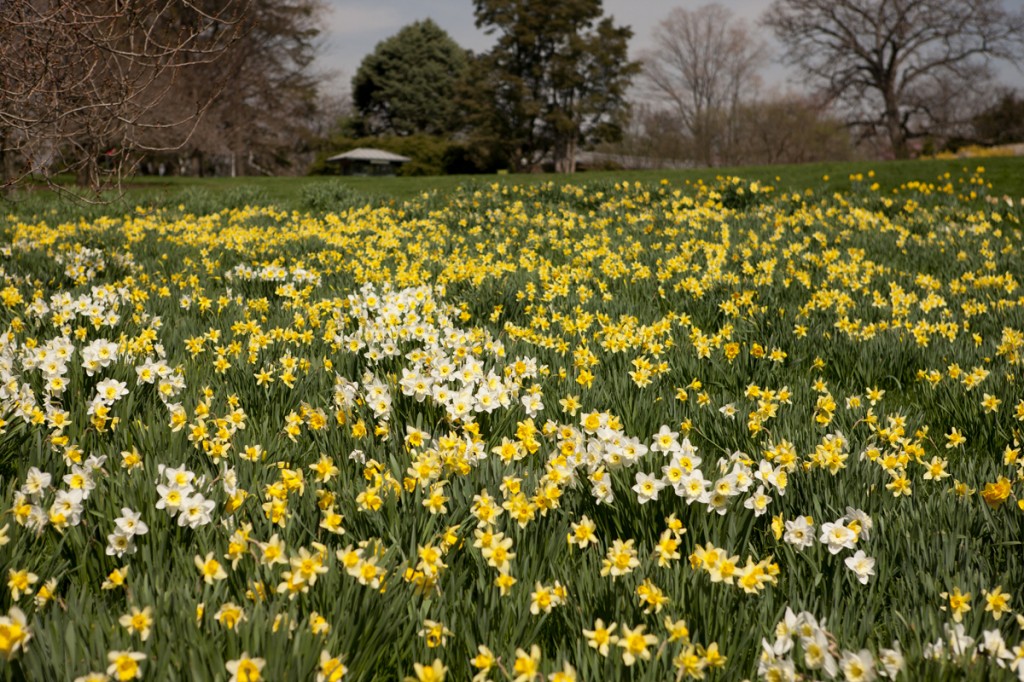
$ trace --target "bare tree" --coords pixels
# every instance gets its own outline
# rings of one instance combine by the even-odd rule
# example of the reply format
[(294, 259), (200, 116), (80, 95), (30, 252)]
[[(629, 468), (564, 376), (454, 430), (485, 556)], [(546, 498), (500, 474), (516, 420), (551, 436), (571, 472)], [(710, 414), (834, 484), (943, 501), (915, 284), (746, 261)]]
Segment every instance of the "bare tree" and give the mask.
[(800, 69), (834, 101), (844, 106), (847, 122), (866, 135), (882, 132), (888, 139), (894, 157), (905, 158), (909, 155), (908, 140), (933, 133), (951, 113), (949, 96), (964, 98), (990, 78), (992, 59), (1017, 59), (1022, 55), (1023, 14), (1011, 14), (996, 0), (775, 0), (763, 18), (763, 23), (772, 28), (786, 50), (786, 60)]
[(56, 173), (76, 173), (79, 183), (98, 189), (104, 179), (119, 179), (145, 151), (175, 148), (186, 141), (205, 110), (216, 98), (227, 81), (213, 81), (188, 98), (180, 85), (190, 71), (217, 60), (248, 30), (244, 22), (250, 0), (5, 0), (0, 3), (0, 152), (4, 160), (0, 187), (9, 187), (29, 174), (38, 173), (49, 179)]
[(323, 4), (320, 0), (248, 0), (248, 12), (241, 22), (243, 33), (220, 58), (198, 67), (186, 80), (191, 98), (212, 102), (182, 151), (191, 159), (195, 175), (202, 174), (206, 158), (226, 160), (226, 173), (231, 175), (270, 174), (300, 170), (296, 158), (305, 155), (310, 156), (318, 110), (321, 104), (318, 88), (321, 78), (312, 72)]
[(758, 72), (767, 58), (766, 44), (752, 35), (743, 21), (735, 18), (730, 11), (717, 4), (709, 4), (694, 10), (675, 8), (653, 31), (654, 48), (643, 55), (645, 80), (655, 94), (668, 100), (692, 138), (700, 162), (710, 166), (721, 162), (735, 141), (735, 115), (742, 99), (756, 89), (759, 81)]
[(848, 129), (825, 104), (808, 95), (790, 92), (771, 94), (741, 104), (737, 122), (740, 142), (735, 151), (736, 162), (744, 164), (806, 163), (829, 160), (838, 161), (852, 158), (852, 143)]

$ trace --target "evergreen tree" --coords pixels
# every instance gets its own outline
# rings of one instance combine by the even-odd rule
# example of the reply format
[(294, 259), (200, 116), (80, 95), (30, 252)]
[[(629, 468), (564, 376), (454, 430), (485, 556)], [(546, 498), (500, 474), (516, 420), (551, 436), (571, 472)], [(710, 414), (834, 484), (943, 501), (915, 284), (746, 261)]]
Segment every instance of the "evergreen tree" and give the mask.
[(975, 116), (973, 122), (973, 127), (977, 141), (985, 144), (998, 145), (1024, 142), (1024, 101), (1014, 90), (1005, 90), (999, 93), (998, 101)]
[(465, 99), (468, 108), (475, 108), (474, 121), (493, 143), (503, 147), (513, 168), (521, 170), (535, 167), (550, 155), (558, 172), (574, 172), (575, 157), (579, 144), (617, 139), (628, 114), (626, 90), (639, 65), (627, 59), (628, 41), (633, 34), (629, 27), (615, 25), (611, 17), (603, 17), (602, 2), (593, 0), (474, 0), (476, 23), (489, 34), (497, 34), (497, 45), (478, 60), (476, 77), (470, 81), (477, 91)]
[(454, 98), (457, 83), (465, 74), (468, 63), (467, 53), (436, 23), (429, 19), (404, 27), (395, 35), (379, 43), (371, 54), (364, 58), (352, 81), (354, 105), (360, 114), (365, 131), (371, 134), (409, 135), (419, 133), (442, 135), (452, 132), (457, 125), (458, 111)]

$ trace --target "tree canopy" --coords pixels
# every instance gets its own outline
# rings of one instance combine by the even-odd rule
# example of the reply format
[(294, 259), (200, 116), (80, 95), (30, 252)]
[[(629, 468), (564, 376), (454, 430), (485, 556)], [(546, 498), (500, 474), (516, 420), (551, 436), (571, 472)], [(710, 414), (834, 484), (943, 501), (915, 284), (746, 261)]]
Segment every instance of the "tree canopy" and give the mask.
[(767, 59), (766, 45), (750, 33), (745, 23), (719, 4), (708, 4), (695, 9), (676, 8), (655, 28), (653, 49), (644, 54), (644, 77), (654, 94), (668, 102), (692, 139), (694, 150), (699, 161), (710, 167), (728, 157), (728, 148), (737, 144), (737, 112), (744, 99), (750, 99), (756, 88), (759, 72)]
[(1010, 90), (1004, 90), (998, 94), (998, 100), (975, 116), (973, 120), (974, 136), (976, 141), (986, 144), (999, 145), (1024, 142), (1024, 99), (1017, 92)]
[[(75, 172), (82, 183), (98, 184), (101, 157), (105, 169), (118, 176), (139, 152), (180, 144), (223, 85), (213, 82), (202, 96), (191, 97), (180, 85), (203, 67), (224, 57), (243, 35), (249, 0), (185, 3), (168, 0), (142, 0), (132, 3), (115, 3), (92, 0), (15, 0), (0, 3), (0, 156), (4, 157), (4, 177), (0, 184), (9, 184), (27, 173)], [(19, 157), (20, 169), (14, 170), (15, 156)]]
[(640, 65), (628, 59), (628, 41), (633, 34), (629, 27), (616, 25), (610, 17), (604, 17), (601, 0), (474, 0), (477, 27), (497, 36), (497, 44), (477, 62), (478, 74), (471, 81), (476, 92), (469, 100), (478, 103), (478, 124), (507, 150), (511, 166), (520, 170), (537, 166), (549, 155), (557, 171), (572, 172), (575, 168), (575, 156), (578, 144), (616, 138), (628, 113), (626, 90)]
[(881, 131), (887, 136), (894, 156), (901, 159), (909, 155), (908, 139), (935, 133), (935, 129), (957, 115), (956, 101), (971, 97), (972, 91), (990, 79), (992, 59), (1015, 59), (1021, 57), (1024, 14), (1011, 14), (996, 0), (774, 0), (764, 19), (785, 48), (787, 60), (847, 110), (847, 122), (869, 134)]
[(287, 165), (283, 158), (302, 140), (302, 124), (317, 106), (316, 81), (311, 74), (322, 4), (317, 0), (137, 0), (129, 3), (104, 0), (11, 0), (0, 4), (0, 187), (9, 187), (32, 174), (76, 173), (80, 183), (96, 188), (133, 171), (142, 159), (194, 156), (200, 171), (204, 154), (228, 159), (233, 173), (240, 158), (245, 172), (271, 172)]
[(458, 114), (455, 98), (457, 83), (465, 74), (468, 64), (467, 52), (431, 19), (407, 25), (395, 35), (379, 43), (373, 52), (365, 57), (352, 80), (353, 100), (362, 120), (365, 131), (371, 134), (387, 134), (408, 135), (417, 133), (440, 134), (451, 132), (457, 126)]
[(209, 80), (195, 79), (190, 87), (200, 87), (205, 82), (228, 82), (200, 123), (187, 149), (194, 155), (208, 154), (230, 159), (232, 174), (267, 174), (289, 168), (295, 153), (305, 146), (311, 146), (311, 124), (320, 105), (319, 82), (313, 71), (321, 20), (321, 5), (318, 0), (249, 0), (242, 37), (223, 58), (207, 65)]

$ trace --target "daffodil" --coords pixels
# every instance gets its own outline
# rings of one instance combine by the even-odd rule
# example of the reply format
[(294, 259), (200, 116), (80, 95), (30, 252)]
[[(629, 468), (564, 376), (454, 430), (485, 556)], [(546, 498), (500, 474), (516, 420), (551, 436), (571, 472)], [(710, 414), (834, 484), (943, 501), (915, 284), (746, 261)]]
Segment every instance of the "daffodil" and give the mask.
[(128, 680), (141, 679), (142, 673), (141, 662), (147, 659), (145, 653), (130, 651), (110, 651), (107, 655), (109, 665), (107, 669), (107, 674), (120, 682), (124, 682)]
[(264, 659), (250, 657), (247, 652), (243, 652), (239, 658), (227, 662), (225, 666), (227, 670), (231, 675), (229, 682), (260, 682), (262, 679), (262, 671), (266, 663)]

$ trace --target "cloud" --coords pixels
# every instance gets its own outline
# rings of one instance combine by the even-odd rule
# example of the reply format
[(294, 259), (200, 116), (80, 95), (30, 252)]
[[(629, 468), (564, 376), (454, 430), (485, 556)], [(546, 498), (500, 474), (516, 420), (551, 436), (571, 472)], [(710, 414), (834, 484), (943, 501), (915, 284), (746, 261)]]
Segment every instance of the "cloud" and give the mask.
[[(631, 25), (634, 32), (634, 47), (642, 48), (649, 42), (652, 30), (663, 19), (677, 6), (692, 10), (706, 4), (712, 4), (710, 0), (691, 3), (678, 0), (644, 0), (640, 3), (635, 0), (606, 0), (603, 4), (606, 14), (614, 16), (616, 23)], [(719, 3), (736, 17), (744, 19), (751, 25), (755, 24), (760, 16), (770, 6), (770, 0), (730, 0)]]
[(403, 27), (417, 20), (431, 18), (449, 33), (463, 47), (479, 51), (487, 49), (494, 41), (475, 28), (471, 0), (375, 0), (328, 0), (320, 35), (322, 49), (317, 61), (320, 70), (336, 74), (335, 82), (327, 86), (332, 90), (343, 89), (365, 56), (373, 51), (379, 42), (395, 34)]
[(328, 5), (323, 32), (332, 37), (359, 35), (400, 28), (403, 24), (404, 17), (397, 7), (383, 3), (354, 2), (345, 0), (336, 1)]
[[(494, 40), (475, 28), (472, 0), (325, 0), (327, 7), (322, 28), (323, 51), (318, 61), (322, 68), (343, 74), (343, 80), (351, 77), (364, 57), (372, 51), (377, 43), (395, 33), (402, 27), (416, 20), (431, 17), (462, 46), (477, 51), (487, 50)], [(613, 16), (616, 23), (630, 25), (634, 33), (629, 52), (634, 57), (650, 46), (652, 29), (676, 7), (694, 9), (714, 0), (603, 0), (604, 14)], [(768, 31), (756, 23), (773, 0), (718, 0), (719, 4), (746, 21), (751, 30), (772, 45), (775, 59), (766, 64), (764, 77), (766, 87), (785, 87), (799, 82), (794, 74), (780, 65), (777, 60), (782, 52)], [(1024, 74), (1007, 66), (1000, 75), (1015, 85), (1024, 83)], [(1024, 5), (1024, 0), (1005, 0), (1014, 7)]]
[[(486, 49), (494, 40), (475, 28), (472, 0), (375, 0), (327, 0), (328, 10), (322, 35), (325, 43), (324, 60), (350, 73), (354, 72), (362, 58), (379, 42), (412, 21), (429, 16), (449, 32), (460, 45), (478, 51)], [(630, 25), (634, 32), (631, 53), (636, 54), (648, 45), (652, 29), (675, 7), (683, 5), (682, 0), (603, 0), (605, 14), (614, 16), (616, 23)], [(771, 0), (725, 0), (724, 5), (735, 13), (753, 23)]]

